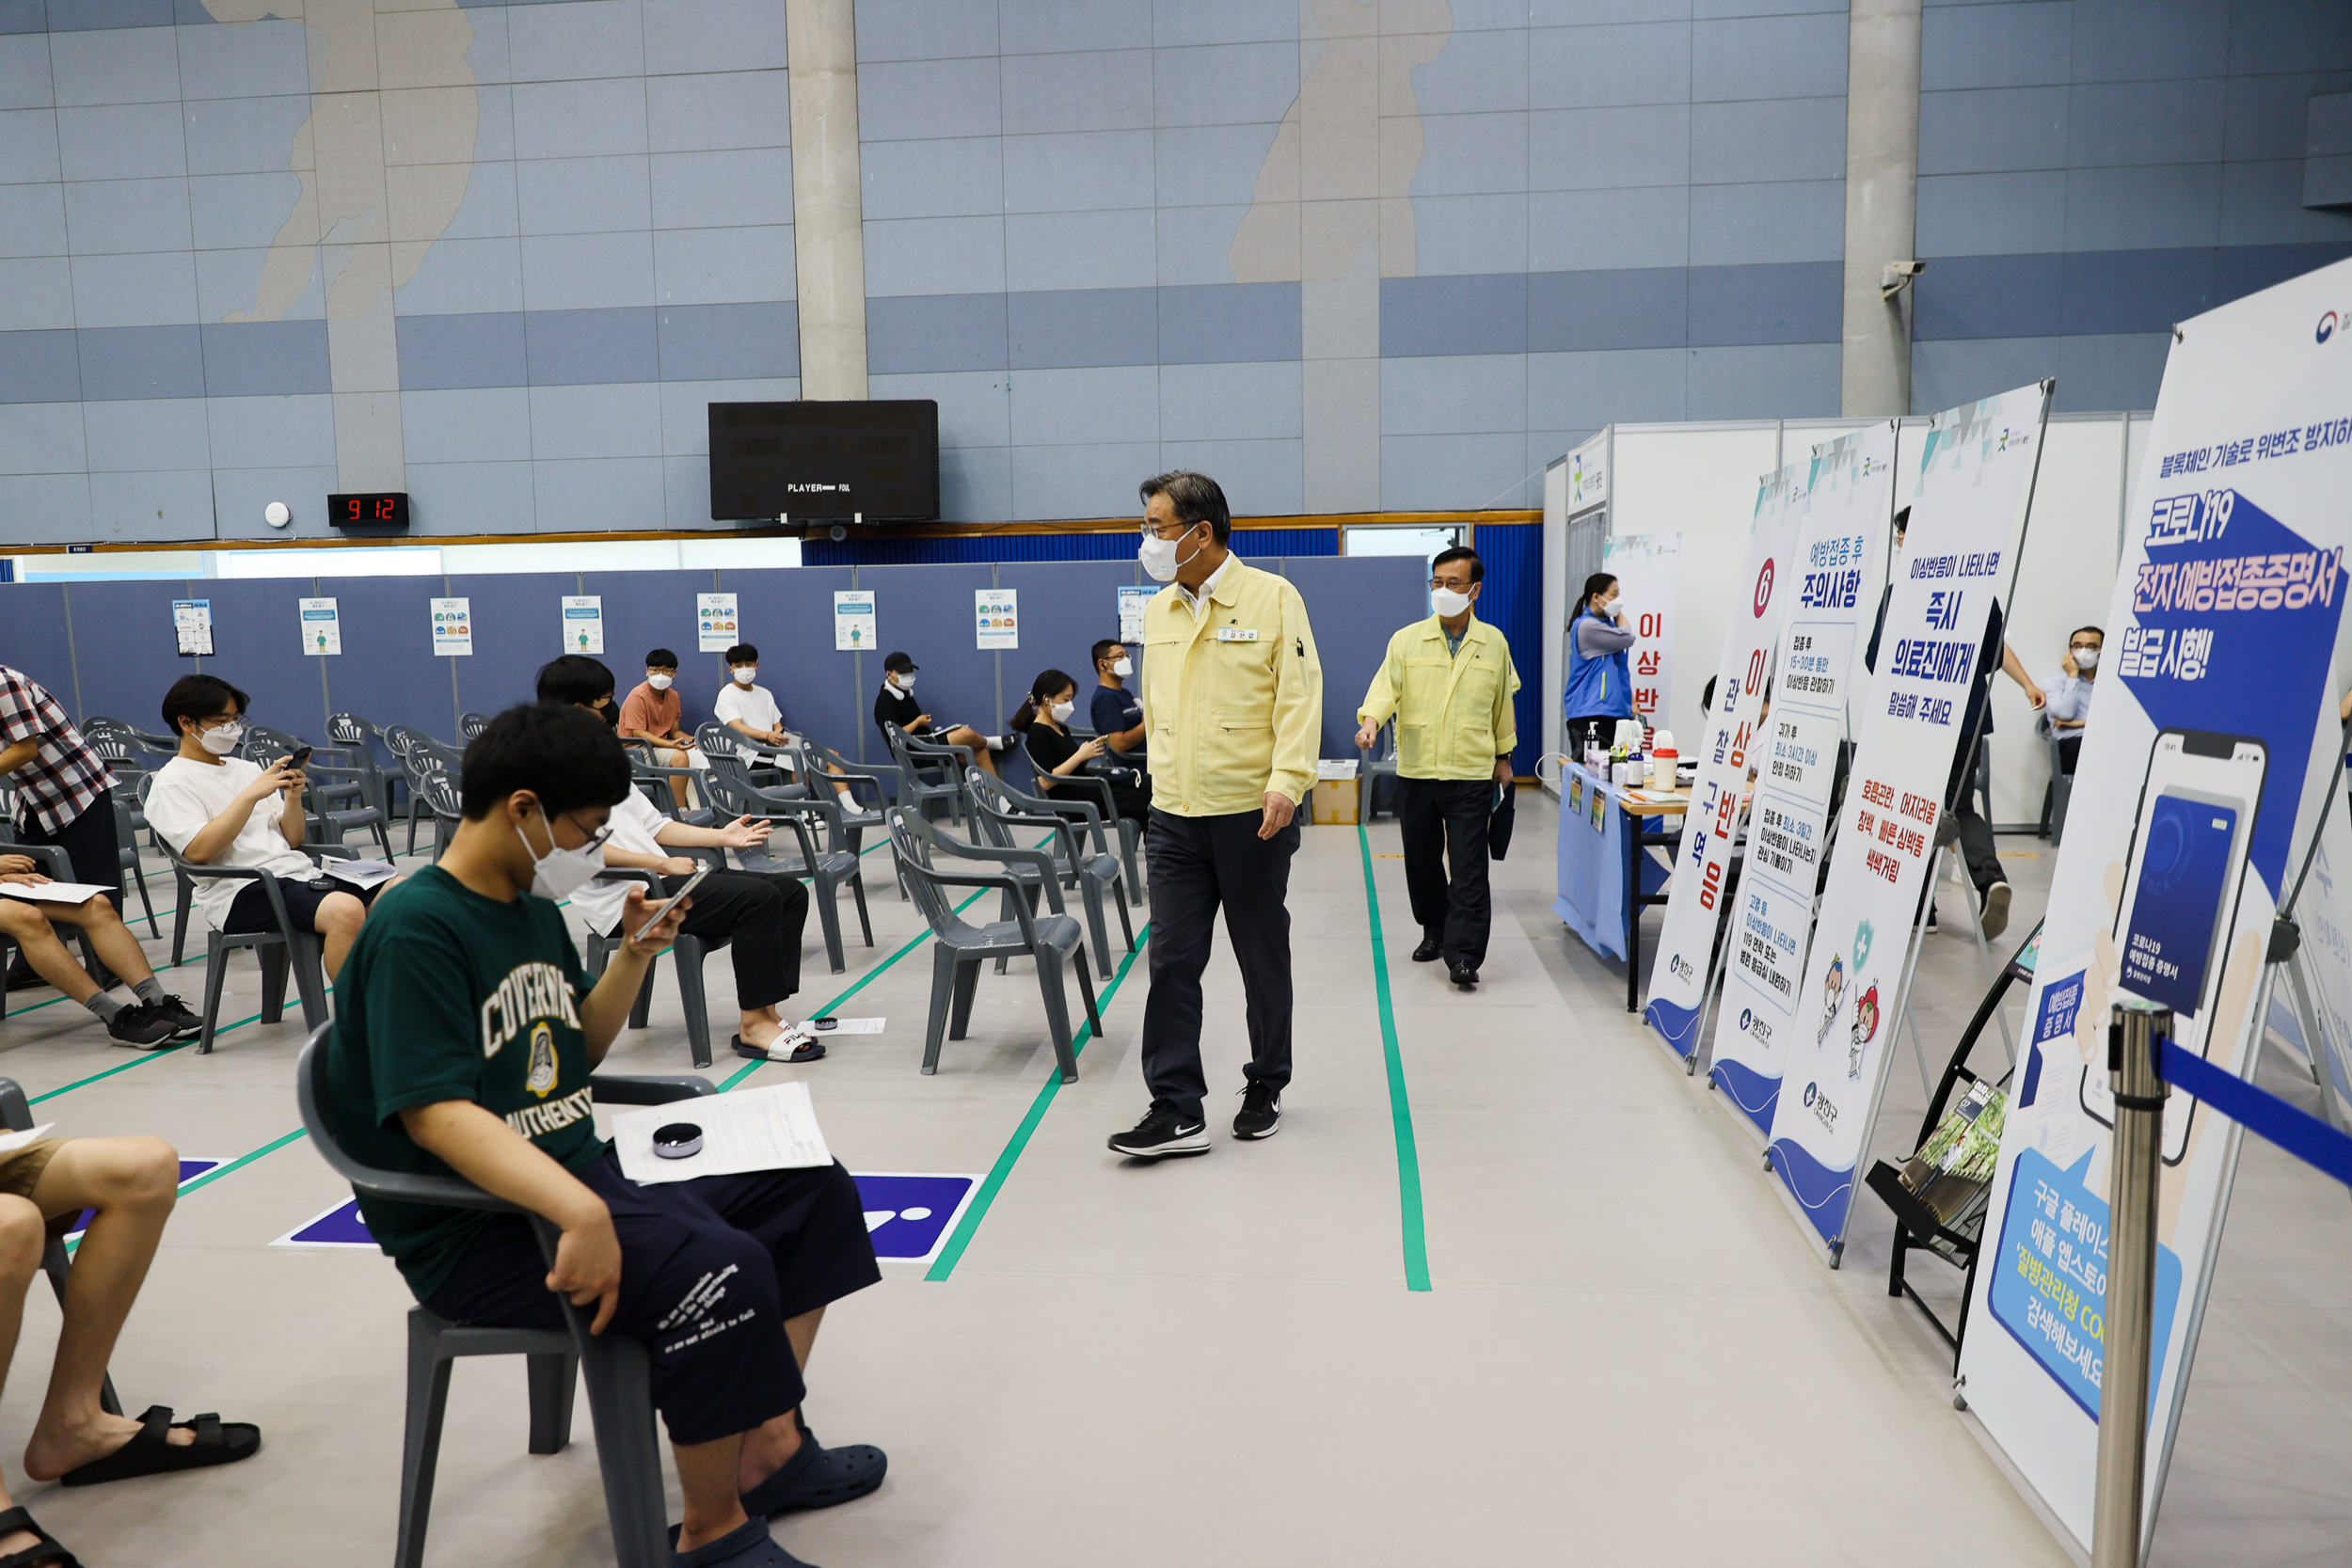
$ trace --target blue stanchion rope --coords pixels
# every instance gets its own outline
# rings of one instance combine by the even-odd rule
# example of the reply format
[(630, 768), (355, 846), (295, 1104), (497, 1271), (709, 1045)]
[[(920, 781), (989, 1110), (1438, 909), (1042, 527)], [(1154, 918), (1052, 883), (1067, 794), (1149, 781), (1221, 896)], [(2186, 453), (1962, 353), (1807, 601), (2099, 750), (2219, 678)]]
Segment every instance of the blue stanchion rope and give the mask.
[(2251, 1130), (2291, 1154), (2348, 1185), (2352, 1185), (2352, 1137), (2287, 1101), (2236, 1077), (2166, 1038), (2158, 1065), (2160, 1075), (2178, 1088)]

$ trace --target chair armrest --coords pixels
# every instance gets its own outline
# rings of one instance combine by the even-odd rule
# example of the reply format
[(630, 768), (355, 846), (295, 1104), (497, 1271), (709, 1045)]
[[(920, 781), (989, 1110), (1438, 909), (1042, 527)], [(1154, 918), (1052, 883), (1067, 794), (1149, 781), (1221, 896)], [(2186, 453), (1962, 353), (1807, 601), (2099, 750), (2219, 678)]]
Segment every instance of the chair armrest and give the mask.
[(718, 1091), (707, 1079), (698, 1075), (620, 1075), (592, 1074), (590, 1085), (595, 1102), (626, 1105), (652, 1105), (714, 1094)]
[(8, 842), (0, 845), (0, 854), (23, 855), (46, 864), (48, 868), (45, 873), (52, 880), (71, 882), (74, 879), (70, 856), (61, 845), (32, 845)]
[(0, 1130), (10, 1132), (31, 1131), (35, 1124), (26, 1097), (21, 1085), (11, 1078), (0, 1077)]
[(1026, 866), (1033, 869), (1054, 912), (1065, 912), (1060, 894), (1057, 856), (1045, 848), (1018, 847), (1003, 848), (957, 841), (942, 836), (940, 847), (961, 858), (993, 861), (1003, 864)]
[(343, 845), (310, 845), (306, 843), (302, 851), (316, 863), (324, 859), (332, 859), (351, 861), (362, 858), (356, 848)]
[(661, 891), (659, 875), (649, 868), (614, 866), (607, 866), (597, 873), (594, 880), (617, 882), (637, 880), (658, 895)]

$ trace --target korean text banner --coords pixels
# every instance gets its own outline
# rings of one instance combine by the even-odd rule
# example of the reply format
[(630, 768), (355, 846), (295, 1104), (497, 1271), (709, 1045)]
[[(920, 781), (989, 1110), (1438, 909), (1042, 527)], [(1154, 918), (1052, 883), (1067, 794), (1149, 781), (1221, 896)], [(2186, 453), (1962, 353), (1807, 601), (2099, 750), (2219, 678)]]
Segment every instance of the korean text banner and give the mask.
[[(2249, 1074), (2275, 906), (2316, 828), (2333, 765), (2338, 723), (2329, 682), (2343, 627), (2343, 556), (2352, 527), (2352, 351), (2337, 312), (2352, 301), (2352, 262), (2341, 262), (2185, 322), (2174, 339), (2130, 505), (2120, 574), (2104, 618), (2115, 668), (2101, 671), (2054, 879), (1960, 1365), (1971, 1409), (2071, 1532), (2090, 1542), (2104, 1348), (2111, 1099), (2105, 1041), (2112, 1005), (2126, 996), (2171, 1006), (2174, 1041), (2234, 1073)], [(2175, 1092), (2160, 1132), (2157, 1292), (2147, 1514), (2151, 1520), (2177, 1426), (2234, 1163), (2237, 1131)]]
[(1645, 723), (1657, 724), (1671, 707), (1673, 672), (1672, 653), (1676, 632), (1676, 606), (1679, 585), (1679, 531), (1613, 537), (1604, 543), (1603, 570), (1618, 578), (1622, 600), (1631, 607), (1636, 641), (1629, 651), (1633, 707)]
[(1761, 1133), (1770, 1133), (1788, 1045), (1797, 1035), (1799, 992), (1810, 943), (1813, 907), (1823, 863), (1837, 756), (1848, 733), (1851, 675), (1860, 669), (1859, 618), (1875, 610), (1884, 572), (1883, 553), (1892, 507), (1898, 431), (1890, 420), (1814, 449), (1793, 555), (1794, 596), (1784, 614), (1770, 713), (1755, 750), (1761, 763), (1749, 820), (1749, 847), (1725, 941), (1725, 975), (1712, 1042), (1710, 1074)]
[(1699, 1045), (1699, 1021), (1710, 975), (1710, 958), (1748, 782), (1755, 721), (1771, 676), (1771, 661), (1782, 610), (1805, 470), (1793, 465), (1763, 480), (1755, 508), (1746, 559), (1738, 581), (1742, 591), (1714, 672), (1716, 693), (1697, 755), (1698, 767), (1644, 1014), (1677, 1055), (1690, 1059)]
[(1991, 623), (2012, 575), (2030, 498), (2048, 400), (2047, 387), (2037, 384), (1935, 416), (1922, 443), (1906, 543), (1894, 566), (1833, 854), (1772, 1122), (1768, 1156), (1828, 1251), (1839, 1250), (1895, 1037), (1909, 957), (1954, 762), (1963, 746), (1976, 677), (2000, 661), (2000, 641)]

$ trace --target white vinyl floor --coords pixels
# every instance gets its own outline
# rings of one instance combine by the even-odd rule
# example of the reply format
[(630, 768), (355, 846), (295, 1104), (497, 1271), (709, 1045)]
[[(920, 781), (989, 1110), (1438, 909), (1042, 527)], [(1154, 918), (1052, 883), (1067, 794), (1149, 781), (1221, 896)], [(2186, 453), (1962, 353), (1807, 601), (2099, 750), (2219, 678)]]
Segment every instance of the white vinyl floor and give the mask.
[[(1122, 1164), (1103, 1145), (1144, 1109), (1136, 1055), (1149, 968), (1140, 957), (1118, 975), (1076, 1084), (1057, 1088), (1031, 970), (983, 978), (970, 1037), (918, 1075), (931, 951), (875, 852), (870, 949), (844, 898), (850, 972), (829, 974), (811, 919), (805, 990), (791, 1008), (888, 1020), (807, 1068), (759, 1066), (747, 1084), (806, 1077), (833, 1148), (854, 1171), (1003, 1176), (952, 1272), (902, 1263), (829, 1315), (811, 1370), (810, 1418), (823, 1438), (884, 1446), (893, 1466), (880, 1493), (832, 1512), (780, 1520), (776, 1538), (821, 1568), (1164, 1565), (2062, 1564), (2071, 1559), (1950, 1402), (1950, 1354), (1912, 1304), (1885, 1293), (1890, 1220), (1865, 1192), (1843, 1269), (1824, 1269), (1763, 1173), (1755, 1136), (1625, 1012), (1623, 969), (1598, 960), (1551, 916), (1552, 804), (1529, 793), (1512, 859), (1496, 868), (1497, 917), (1484, 989), (1458, 995), (1436, 966), (1416, 966), (1394, 824), (1309, 830), (1292, 879), (1297, 1068), (1279, 1137), (1249, 1146), (1223, 1137), (1246, 1053), (1238, 976), (1222, 943), (1208, 972), (1214, 1152), (1153, 1168)], [(39, 1289), (0, 1407), (0, 1465), (20, 1497), (92, 1568), (383, 1563), (390, 1559), (400, 1460), (405, 1290), (379, 1255), (269, 1244), (349, 1196), (301, 1137), (291, 1088), (300, 1016), (230, 1029), (215, 1053), (133, 1054), (45, 989), (9, 996), (0, 1062), (63, 1134), (160, 1133), (188, 1156), (248, 1162), (184, 1195), (113, 1367), (125, 1402), (260, 1422), (264, 1449), (236, 1467), (75, 1491), (23, 1483), (19, 1462), (56, 1335), (56, 1308)], [(2352, 1197), (2249, 1139), (2156, 1544), (2163, 1568), (2352, 1562)], [(611, 1561), (585, 1402), (564, 1454), (528, 1454), (521, 1365), (496, 1359), (457, 1366), (427, 1562), (565, 1566)], [(1367, 865), (1377, 898), (1433, 1288), (1406, 1289), (1398, 1128), (1377, 1002)], [(1917, 1019), (1931, 1053), (1947, 1051), (1985, 982), (1976, 948), (1950, 920), (1923, 958)], [(675, 986), (664, 973), (650, 1026), (615, 1047), (621, 1069), (688, 1069)], [(2020, 936), (2039, 915), (2053, 862), (2045, 843), (2005, 838)], [(1896, 1060), (1877, 1151), (1909, 1150), (1925, 1092), (1909, 1053)], [(259, 976), (233, 956), (224, 1022), (254, 1014)], [(2280, 1052), (2265, 1064), (2265, 1085), (2316, 1104), (2301, 1067)], [(723, 1054), (733, 1006), (723, 958), (706, 975)], [(1959, 1277), (1931, 1259), (1913, 1276), (1948, 1313)], [(170, 981), (193, 1006), (202, 995), (201, 938)]]

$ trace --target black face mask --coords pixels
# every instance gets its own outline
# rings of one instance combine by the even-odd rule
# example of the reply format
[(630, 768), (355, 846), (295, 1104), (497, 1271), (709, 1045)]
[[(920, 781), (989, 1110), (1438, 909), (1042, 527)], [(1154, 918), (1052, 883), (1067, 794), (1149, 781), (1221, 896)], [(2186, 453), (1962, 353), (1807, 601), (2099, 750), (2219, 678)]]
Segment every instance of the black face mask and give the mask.
[(609, 727), (617, 728), (619, 710), (618, 704), (609, 703), (598, 712)]

